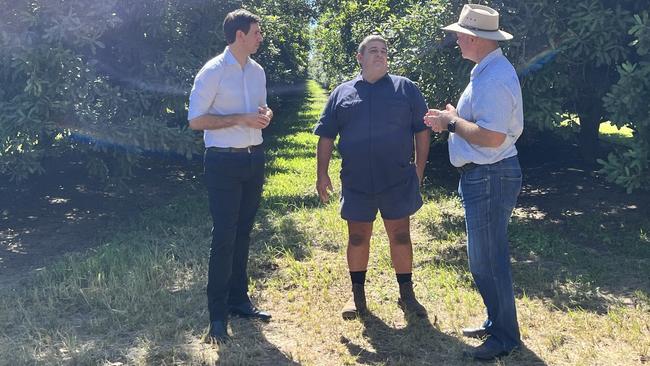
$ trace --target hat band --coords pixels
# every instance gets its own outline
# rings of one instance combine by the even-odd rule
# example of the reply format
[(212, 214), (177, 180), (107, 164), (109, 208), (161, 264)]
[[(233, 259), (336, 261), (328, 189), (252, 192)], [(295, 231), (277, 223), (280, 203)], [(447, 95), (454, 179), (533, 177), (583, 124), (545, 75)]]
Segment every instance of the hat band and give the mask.
[(476, 31), (480, 31), (493, 32), (498, 31), (498, 27), (497, 29), (484, 29), (470, 26), (459, 23), (457, 24), (460, 26), (466, 29)]

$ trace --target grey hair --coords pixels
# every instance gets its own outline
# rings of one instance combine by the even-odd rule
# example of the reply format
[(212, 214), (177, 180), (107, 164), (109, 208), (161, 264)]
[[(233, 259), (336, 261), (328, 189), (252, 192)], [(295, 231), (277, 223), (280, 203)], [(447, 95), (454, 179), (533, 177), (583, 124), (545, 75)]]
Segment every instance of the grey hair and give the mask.
[(358, 53), (362, 54), (365, 50), (365, 49), (368, 44), (369, 43), (373, 41), (379, 41), (383, 43), (387, 47), (388, 45), (386, 39), (382, 36), (377, 34), (373, 34), (365, 37), (361, 42), (358, 47)]

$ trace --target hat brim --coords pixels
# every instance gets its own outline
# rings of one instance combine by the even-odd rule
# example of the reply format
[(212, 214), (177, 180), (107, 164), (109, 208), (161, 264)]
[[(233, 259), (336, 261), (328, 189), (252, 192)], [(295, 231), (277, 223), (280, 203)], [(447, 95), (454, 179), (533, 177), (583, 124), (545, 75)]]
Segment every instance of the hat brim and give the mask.
[(455, 23), (442, 28), (442, 30), (449, 32), (457, 32), (466, 34), (490, 40), (503, 41), (510, 40), (514, 37), (511, 34), (501, 30), (493, 31), (486, 31), (476, 30), (470, 29), (463, 27), (457, 23)]

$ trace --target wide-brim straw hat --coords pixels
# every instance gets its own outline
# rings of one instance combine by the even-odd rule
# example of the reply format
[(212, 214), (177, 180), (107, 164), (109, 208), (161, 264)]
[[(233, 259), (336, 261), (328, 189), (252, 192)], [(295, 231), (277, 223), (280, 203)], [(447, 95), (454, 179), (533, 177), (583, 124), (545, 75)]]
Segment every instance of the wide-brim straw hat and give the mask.
[(495, 10), (487, 6), (476, 4), (465, 4), (457, 22), (442, 28), (445, 31), (462, 33), (490, 40), (502, 41), (509, 40), (513, 38), (511, 34), (499, 29), (499, 13)]

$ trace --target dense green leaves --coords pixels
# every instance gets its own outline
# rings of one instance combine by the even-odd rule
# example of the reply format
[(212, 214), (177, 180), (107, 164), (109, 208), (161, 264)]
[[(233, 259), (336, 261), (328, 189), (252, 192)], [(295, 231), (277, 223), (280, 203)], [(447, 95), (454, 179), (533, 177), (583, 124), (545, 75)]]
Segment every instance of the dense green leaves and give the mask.
[[(82, 154), (91, 173), (103, 177), (127, 175), (144, 153), (164, 153), (189, 157), (200, 151), (201, 144), (197, 134), (186, 129), (186, 106), (194, 75), (207, 60), (222, 51), (225, 45), (220, 25), (226, 13), (242, 6), (242, 2), (231, 0), (148, 0), (142, 1), (98, 0), (0, 0), (4, 19), (0, 27), (0, 174), (19, 180), (43, 171), (42, 162), (46, 156), (72, 151)], [(244, 6), (262, 16), (266, 42), (256, 57), (265, 68), (270, 83), (291, 82), (306, 77), (309, 12), (305, 0), (283, 0), (270, 3), (259, 1), (244, 2)]]
[[(598, 155), (598, 132), (600, 123), (611, 118), (616, 125), (633, 125), (650, 115), (645, 108), (636, 108), (637, 115), (607, 112), (602, 100), (610, 90), (619, 90), (616, 82), (629, 90), (611, 98), (630, 102), (618, 107), (608, 102), (608, 108), (631, 108), (631, 103), (648, 104), (648, 76), (638, 68), (632, 71), (630, 65), (622, 67), (630, 75), (617, 71), (620, 65), (637, 59), (650, 51), (650, 42), (647, 38), (647, 16), (640, 12), (648, 7), (647, 3), (629, 0), (618, 1), (600, 0), (573, 1), (565, 0), (504, 0), (486, 2), (500, 11), (502, 27), (515, 35), (514, 39), (501, 45), (518, 71), (523, 91), (526, 131), (523, 141), (533, 141), (537, 131), (553, 130), (577, 139), (586, 162), (593, 162)], [(454, 103), (467, 80), (471, 63), (461, 59), (458, 50), (442, 47), (447, 43), (440, 28), (455, 21), (464, 2), (457, 1), (379, 0), (344, 0), (334, 3), (324, 2), (315, 35), (315, 58), (314, 76), (329, 88), (359, 71), (354, 58), (357, 43), (371, 31), (378, 31), (390, 40), (392, 72), (407, 76), (419, 84), (431, 106), (441, 106), (448, 102)], [(571, 118), (574, 129), (564, 127), (567, 118)], [(620, 76), (628, 80), (618, 82)], [(637, 158), (642, 159), (644, 155), (638, 153)]]
[[(18, 180), (43, 171), (43, 158), (72, 151), (85, 156), (90, 171), (102, 177), (126, 175), (142, 154), (152, 152), (191, 156), (200, 150), (199, 135), (186, 130), (186, 103), (194, 76), (203, 63), (225, 47), (220, 25), (226, 12), (242, 6), (241, 0), (148, 0), (137, 2), (122, 0), (0, 0), (3, 11), (0, 41), (0, 174)], [(515, 35), (515, 39), (502, 45), (520, 75), (524, 97), (526, 129), (523, 141), (535, 141), (536, 131), (553, 130), (578, 140), (585, 158), (591, 162), (598, 153), (598, 127), (602, 121), (611, 120), (613, 124), (632, 127), (634, 135), (633, 153), (621, 152), (604, 160), (604, 174), (631, 189), (647, 186), (647, 154), (649, 142), (650, 58), (649, 4), (633, 0), (502, 0), (485, 2), (500, 10), (502, 27)], [(270, 84), (290, 82), (305, 78), (310, 58), (310, 73), (329, 89), (358, 72), (355, 56), (358, 43), (369, 33), (381, 33), (390, 41), (391, 71), (416, 81), (432, 107), (455, 102), (468, 77), (472, 62), (462, 60), (451, 37), (447, 37), (439, 28), (456, 20), (464, 0), (247, 0), (243, 6), (263, 16), (264, 45), (255, 58), (265, 67)], [(563, 126), (571, 118), (570, 130)]]
[(618, 69), (619, 79), (617, 83), (612, 86), (611, 90), (603, 99), (607, 110), (610, 114), (612, 119), (619, 127), (625, 125), (631, 127), (634, 132), (635, 142), (624, 151), (610, 153), (607, 159), (598, 161), (604, 166), (602, 170), (609, 180), (625, 187), (629, 192), (640, 188), (647, 189), (650, 185), (650, 88), (650, 19), (647, 10), (634, 16), (635, 23), (628, 32), (636, 38), (631, 44), (635, 47), (638, 55), (638, 62), (634, 63), (628, 62), (623, 63)]

